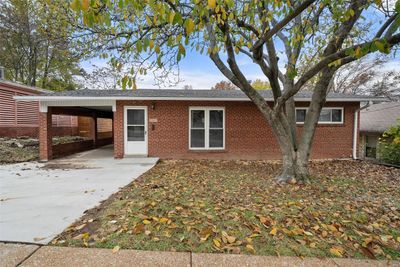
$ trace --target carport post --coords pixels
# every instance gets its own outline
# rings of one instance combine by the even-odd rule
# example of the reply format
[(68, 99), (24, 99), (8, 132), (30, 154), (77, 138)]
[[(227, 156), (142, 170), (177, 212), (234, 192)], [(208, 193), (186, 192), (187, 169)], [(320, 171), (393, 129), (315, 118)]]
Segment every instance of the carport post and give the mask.
[(97, 146), (97, 141), (98, 137), (97, 130), (97, 115), (96, 113), (92, 113), (91, 126), (90, 133), (90, 137), (93, 141), (93, 147), (96, 148)]
[(47, 112), (39, 112), (39, 155), (40, 161), (44, 161), (45, 162), (51, 159), (52, 157), (52, 115), (51, 108), (47, 107)]

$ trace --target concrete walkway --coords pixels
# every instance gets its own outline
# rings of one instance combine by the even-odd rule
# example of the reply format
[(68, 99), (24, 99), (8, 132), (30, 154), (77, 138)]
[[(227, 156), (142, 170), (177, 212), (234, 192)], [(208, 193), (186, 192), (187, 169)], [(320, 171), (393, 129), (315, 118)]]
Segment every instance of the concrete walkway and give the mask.
[(149, 251), (123, 250), (113, 253), (111, 249), (79, 248), (39, 246), (35, 245), (9, 244), (4, 244), (0, 243), (0, 261), (4, 267), (19, 266), (78, 266), (94, 266), (98, 267), (115, 266), (172, 266), (177, 267), (224, 266), (247, 266), (302, 267), (327, 267), (350, 266), (354, 267), (393, 266), (400, 266), (400, 262), (396, 261), (381, 261), (331, 258), (329, 259), (307, 258), (302, 259), (294, 257), (255, 256), (243, 255), (221, 254), (207, 254), (184, 252), (167, 252)]
[(158, 159), (154, 158), (127, 158), (116, 161), (113, 157), (113, 146), (108, 146), (103, 148), (92, 150), (57, 160), (50, 161), (46, 164), (33, 162), (0, 166), (0, 241), (13, 241), (46, 244), (67, 227), (82, 216), (84, 211), (94, 207), (124, 186), (129, 183), (154, 166)]

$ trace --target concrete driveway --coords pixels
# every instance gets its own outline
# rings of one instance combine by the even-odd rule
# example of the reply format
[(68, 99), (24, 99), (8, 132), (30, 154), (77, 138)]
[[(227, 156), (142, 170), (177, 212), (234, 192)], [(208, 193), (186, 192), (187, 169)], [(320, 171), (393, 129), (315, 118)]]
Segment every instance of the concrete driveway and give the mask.
[(35, 162), (7, 165), (0, 165), (0, 241), (14, 241), (38, 243), (45, 244), (49, 242), (73, 222), (82, 216), (84, 211), (94, 207), (114, 193), (153, 167), (158, 159), (154, 158), (127, 158), (119, 160), (114, 160), (112, 145), (102, 148), (81, 153), (62, 159), (51, 161), (45, 164)]

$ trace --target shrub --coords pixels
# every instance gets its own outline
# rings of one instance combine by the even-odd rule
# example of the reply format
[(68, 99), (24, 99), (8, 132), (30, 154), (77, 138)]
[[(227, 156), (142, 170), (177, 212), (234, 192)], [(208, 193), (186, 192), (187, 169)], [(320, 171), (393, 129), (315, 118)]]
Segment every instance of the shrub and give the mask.
[(400, 118), (395, 126), (390, 127), (387, 131), (385, 131), (379, 141), (378, 151), (379, 159), (384, 162), (393, 164), (400, 165)]

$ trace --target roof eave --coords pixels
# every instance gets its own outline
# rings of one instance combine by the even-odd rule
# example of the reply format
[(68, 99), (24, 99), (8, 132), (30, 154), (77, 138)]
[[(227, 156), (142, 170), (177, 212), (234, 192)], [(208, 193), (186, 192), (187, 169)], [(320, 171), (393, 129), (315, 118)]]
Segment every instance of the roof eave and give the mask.
[[(155, 100), (178, 101), (250, 101), (250, 98), (223, 98), (201, 97), (151, 97), (129, 96), (98, 96), (94, 97), (78, 96), (49, 96), (37, 95), (35, 96), (14, 96), (14, 99), (18, 101), (57, 101), (61, 100), (65, 101), (72, 100), (103, 100)], [(355, 102), (378, 101), (385, 101), (385, 98), (327, 98), (326, 102)], [(312, 98), (295, 98), (295, 101), (300, 102), (309, 102)], [(265, 98), (266, 101), (273, 101), (273, 98)]]

